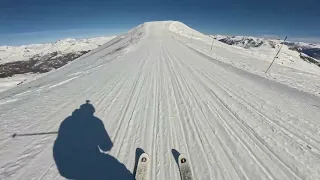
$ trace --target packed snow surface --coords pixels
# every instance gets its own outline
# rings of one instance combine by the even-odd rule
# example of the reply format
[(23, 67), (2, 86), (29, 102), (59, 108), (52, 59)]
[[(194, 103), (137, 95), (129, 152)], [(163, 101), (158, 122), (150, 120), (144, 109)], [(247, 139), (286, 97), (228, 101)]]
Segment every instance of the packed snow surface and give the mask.
[[(25, 179), (75, 179), (80, 176), (85, 179), (107, 179), (116, 173), (120, 179), (126, 174), (133, 173), (137, 154), (141, 149), (150, 155), (150, 179), (155, 180), (169, 179), (176, 180), (180, 179), (176, 160), (178, 153), (184, 153), (188, 157), (194, 179), (213, 180), (228, 179), (232, 180), (247, 179), (315, 180), (320, 178), (320, 98), (316, 96), (319, 77), (312, 64), (286, 65), (277, 62), (268, 74), (263, 73), (272, 60), (248, 53), (244, 50), (215, 41), (211, 51), (212, 38), (204, 35), (179, 22), (166, 21), (145, 23), (116, 38), (63, 67), (38, 79), (23, 84), (0, 94), (0, 179), (12, 180)], [(98, 146), (101, 152), (97, 161), (90, 160), (91, 153), (84, 154), (62, 165), (58, 157), (71, 158), (63, 155), (70, 153), (75, 156), (85, 151), (91, 152), (88, 147), (83, 147), (86, 143)], [(94, 118), (84, 121), (77, 115), (86, 105), (76, 111), (86, 100), (90, 100), (95, 109)], [(90, 137), (94, 126), (89, 123), (99, 126), (99, 133), (105, 128), (111, 140), (94, 144), (96, 140)], [(104, 177), (101, 173), (89, 174), (103, 167)], [(92, 162), (77, 168), (85, 160)], [(60, 141), (65, 141), (65, 146), (58, 148)], [(97, 166), (105, 161), (110, 163), (106, 166)], [(301, 88), (294, 83), (303, 80)], [(77, 129), (86, 125), (87, 128)], [(78, 147), (72, 149), (66, 147)], [(69, 131), (64, 129), (70, 127)]]

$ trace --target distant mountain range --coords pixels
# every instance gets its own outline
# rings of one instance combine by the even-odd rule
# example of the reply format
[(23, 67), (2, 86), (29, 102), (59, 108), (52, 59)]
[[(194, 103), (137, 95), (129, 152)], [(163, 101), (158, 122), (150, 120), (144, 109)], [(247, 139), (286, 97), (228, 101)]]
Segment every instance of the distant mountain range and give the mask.
[(17, 46), (0, 46), (0, 78), (10, 77), (16, 74), (35, 73), (43, 73), (58, 68), (96, 48), (114, 38), (115, 36), (109, 37), (99, 37), (87, 39), (82, 39), (78, 40), (69, 38), (57, 41), (58, 42), (43, 44), (37, 44)]
[(53, 43), (40, 44), (36, 44), (17, 46), (0, 46), (0, 64), (17, 61), (23, 61), (36, 56), (43, 56), (54, 52), (58, 52), (58, 54), (62, 54), (71, 53), (82, 51), (89, 51), (96, 48), (101, 45), (114, 38), (115, 36), (109, 37), (98, 37), (86, 39), (82, 39), (78, 40), (69, 38), (65, 39), (59, 40)]
[(209, 35), (213, 38), (221, 42), (231, 45), (242, 47), (247, 49), (252, 48), (280, 48), (281, 44), (283, 44), (289, 48), (291, 50), (299, 52), (302, 59), (309, 62), (314, 63), (320, 66), (320, 44), (309, 43), (299, 42), (292, 42), (288, 41), (283, 43), (283, 40), (275, 39), (267, 39), (255, 37), (247, 36), (233, 36), (213, 35)]
[[(56, 69), (63, 66), (69, 62), (87, 53), (114, 38), (115, 36), (109, 37), (99, 37), (87, 39), (82, 39), (78, 40), (69, 38), (57, 41), (53, 43), (24, 45), (20, 46), (0, 46), (0, 78), (10, 77), (16, 74), (37, 73), (42, 73), (51, 71), (52, 69)], [(256, 49), (260, 48), (263, 54), (264, 50), (274, 48), (278, 49), (284, 41), (277, 39), (269, 39), (247, 36), (235, 36), (209, 35), (213, 38), (229, 45), (237, 46), (248, 49)], [(285, 42), (284, 45), (287, 46), (289, 50), (300, 52), (300, 58), (306, 61), (320, 66), (320, 44), (315, 44), (299, 42)]]

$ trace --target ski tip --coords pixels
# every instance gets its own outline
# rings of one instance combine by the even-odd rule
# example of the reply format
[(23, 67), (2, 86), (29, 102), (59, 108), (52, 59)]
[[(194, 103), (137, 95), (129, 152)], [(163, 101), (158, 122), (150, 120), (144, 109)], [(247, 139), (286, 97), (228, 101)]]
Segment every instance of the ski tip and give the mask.
[(145, 163), (149, 161), (149, 155), (146, 153), (142, 153), (144, 154), (141, 154), (139, 158), (139, 162)]
[(186, 159), (188, 159), (186, 155), (184, 154), (180, 154), (178, 158), (178, 160), (179, 164), (183, 164), (187, 163), (188, 160)]

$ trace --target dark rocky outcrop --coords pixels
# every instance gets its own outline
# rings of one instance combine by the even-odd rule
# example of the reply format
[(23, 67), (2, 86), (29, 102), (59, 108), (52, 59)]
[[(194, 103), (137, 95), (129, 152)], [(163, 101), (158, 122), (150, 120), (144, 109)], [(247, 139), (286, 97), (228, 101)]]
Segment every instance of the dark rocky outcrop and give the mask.
[(62, 54), (59, 52), (55, 52), (44, 55), (45, 56), (36, 55), (26, 61), (20, 61), (12, 62), (4, 64), (0, 64), (0, 78), (10, 77), (16, 74), (35, 73), (43, 73), (51, 71), (52, 69), (56, 69), (61, 67), (65, 65), (69, 62), (74, 60), (79, 57), (89, 52), (90, 51), (81, 51), (79, 52), (74, 52), (70, 53)]
[(221, 42), (225, 43), (229, 45), (235, 45), (246, 48), (257, 47), (259, 47), (265, 43), (262, 40), (258, 39), (248, 38), (250, 37), (246, 38), (240, 38), (233, 36), (232, 37), (228, 37), (218, 40)]

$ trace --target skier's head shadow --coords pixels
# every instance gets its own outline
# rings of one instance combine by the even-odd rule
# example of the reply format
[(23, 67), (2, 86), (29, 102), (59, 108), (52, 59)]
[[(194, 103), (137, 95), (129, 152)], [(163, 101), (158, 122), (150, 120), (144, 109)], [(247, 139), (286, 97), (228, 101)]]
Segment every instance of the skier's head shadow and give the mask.
[(105, 153), (106, 152), (111, 150), (113, 144), (106, 130), (102, 121), (98, 118), (94, 116), (95, 108), (87, 101), (86, 103), (80, 106), (80, 108), (73, 111), (72, 115), (66, 118), (61, 124), (59, 129), (57, 138), (54, 144), (53, 151), (53, 156), (60, 174), (64, 177), (69, 179), (86, 180), (114, 179), (125, 180), (133, 179), (132, 173), (121, 163), (113, 157)]

